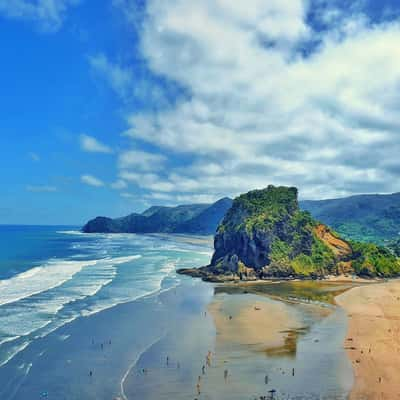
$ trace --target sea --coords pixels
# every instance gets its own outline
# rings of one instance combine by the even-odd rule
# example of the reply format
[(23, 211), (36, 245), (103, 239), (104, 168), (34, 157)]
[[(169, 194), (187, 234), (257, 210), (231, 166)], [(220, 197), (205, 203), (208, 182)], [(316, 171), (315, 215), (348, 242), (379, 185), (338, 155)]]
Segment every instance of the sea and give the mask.
[[(208, 237), (188, 240), (180, 236), (160, 235), (112, 234), (84, 234), (76, 227), (54, 226), (2, 226), (0, 228), (0, 383), (2, 383), (2, 369), (10, 363), (22, 352), (28, 353), (28, 348), (55, 331), (79, 318), (84, 318), (121, 304), (136, 301), (161, 291), (169, 289), (179, 284), (181, 278), (176, 273), (176, 268), (206, 265), (211, 255), (211, 243)], [(30, 360), (24, 360), (22, 368), (29, 369)]]

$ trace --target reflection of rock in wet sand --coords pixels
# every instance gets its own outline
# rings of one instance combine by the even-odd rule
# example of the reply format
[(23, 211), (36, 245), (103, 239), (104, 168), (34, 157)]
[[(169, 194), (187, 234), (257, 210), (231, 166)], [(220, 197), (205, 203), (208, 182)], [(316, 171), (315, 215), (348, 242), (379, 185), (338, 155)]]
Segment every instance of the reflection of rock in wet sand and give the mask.
[(285, 335), (283, 345), (277, 346), (268, 347), (264, 349), (264, 351), (268, 357), (295, 357), (297, 350), (297, 342), (300, 336), (303, 335), (309, 331), (309, 327), (302, 327), (300, 328), (291, 329), (279, 332)]
[(298, 315), (285, 303), (272, 300), (251, 294), (243, 294), (241, 295), (225, 295), (219, 296), (210, 307), (216, 325), (217, 333), (217, 342), (223, 345), (230, 344), (251, 346), (257, 351), (262, 351), (266, 348), (275, 348), (284, 347), (288, 337), (292, 337), (294, 335), (288, 331), (296, 332), (302, 328), (302, 322), (298, 319)]
[(335, 297), (339, 295), (355, 285), (353, 282), (327, 281), (292, 281), (288, 282), (282, 281), (275, 282), (269, 281), (257, 281), (253, 282), (242, 282), (234, 284), (226, 284), (215, 287), (215, 293), (240, 294), (248, 294), (250, 293), (267, 296), (278, 300), (282, 300), (294, 303), (303, 302), (308, 303), (312, 302), (330, 304), (335, 304)]

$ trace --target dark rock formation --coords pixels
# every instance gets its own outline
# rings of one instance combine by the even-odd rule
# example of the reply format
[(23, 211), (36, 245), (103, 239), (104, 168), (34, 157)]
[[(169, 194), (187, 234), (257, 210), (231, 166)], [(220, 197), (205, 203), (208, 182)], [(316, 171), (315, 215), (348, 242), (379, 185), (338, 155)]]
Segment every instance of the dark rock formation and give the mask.
[(314, 220), (308, 212), (299, 210), (297, 195), (297, 189), (292, 187), (278, 187), (270, 186), (266, 189), (252, 191), (236, 198), (219, 226), (214, 239), (214, 252), (210, 265), (198, 269), (177, 271), (181, 273), (213, 281), (278, 277), (283, 278), (318, 278), (329, 274), (352, 273), (371, 276), (393, 276), (399, 272), (400, 266), (397, 260), (386, 250), (374, 245), (352, 244), (342, 239), (328, 227)]

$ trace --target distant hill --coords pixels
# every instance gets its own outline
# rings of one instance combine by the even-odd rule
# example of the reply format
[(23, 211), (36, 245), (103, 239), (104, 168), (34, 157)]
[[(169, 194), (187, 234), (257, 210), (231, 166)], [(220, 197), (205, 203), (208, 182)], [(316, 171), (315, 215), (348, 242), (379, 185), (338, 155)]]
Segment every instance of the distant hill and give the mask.
[(203, 210), (199, 214), (188, 220), (180, 224), (175, 231), (179, 233), (192, 233), (207, 234), (211, 233), (214, 234), (218, 225), (223, 218), (227, 210), (231, 207), (232, 203), (232, 199), (226, 197), (219, 200)]
[(232, 200), (228, 198), (223, 198), (212, 204), (202, 204), (182, 205), (174, 207), (158, 206), (151, 207), (140, 214), (134, 213), (124, 217), (113, 219), (106, 217), (98, 217), (86, 223), (82, 230), (87, 233), (179, 233), (206, 234), (214, 234), (217, 226), (224, 216), (226, 212), (231, 206)]
[(310, 200), (299, 202), (302, 209), (310, 212), (314, 218), (328, 225), (346, 238), (355, 240), (377, 242), (384, 242), (399, 238), (400, 228), (400, 193), (385, 195), (359, 195), (337, 199), (309, 201)]

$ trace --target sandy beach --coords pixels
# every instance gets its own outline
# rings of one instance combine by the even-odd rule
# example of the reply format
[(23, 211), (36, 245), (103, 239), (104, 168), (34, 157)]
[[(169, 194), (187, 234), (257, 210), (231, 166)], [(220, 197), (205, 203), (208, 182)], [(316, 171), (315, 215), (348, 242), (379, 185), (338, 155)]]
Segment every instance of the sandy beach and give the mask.
[(303, 325), (297, 314), (291, 311), (287, 305), (280, 301), (272, 302), (260, 296), (250, 295), (242, 295), (241, 297), (235, 296), (227, 297), (217, 296), (216, 300), (210, 305), (209, 309), (213, 316), (217, 331), (217, 340), (221, 343), (239, 344), (256, 347), (260, 350), (275, 349), (283, 348), (291, 332), (294, 332), (302, 329)]
[(355, 384), (352, 390), (350, 398), (354, 400), (383, 399), (400, 399), (400, 381), (398, 375), (400, 360), (400, 280), (389, 282), (357, 287), (346, 292), (337, 297), (337, 303), (346, 310), (349, 320), (349, 328), (345, 343), (345, 347), (351, 360), (355, 376)]

